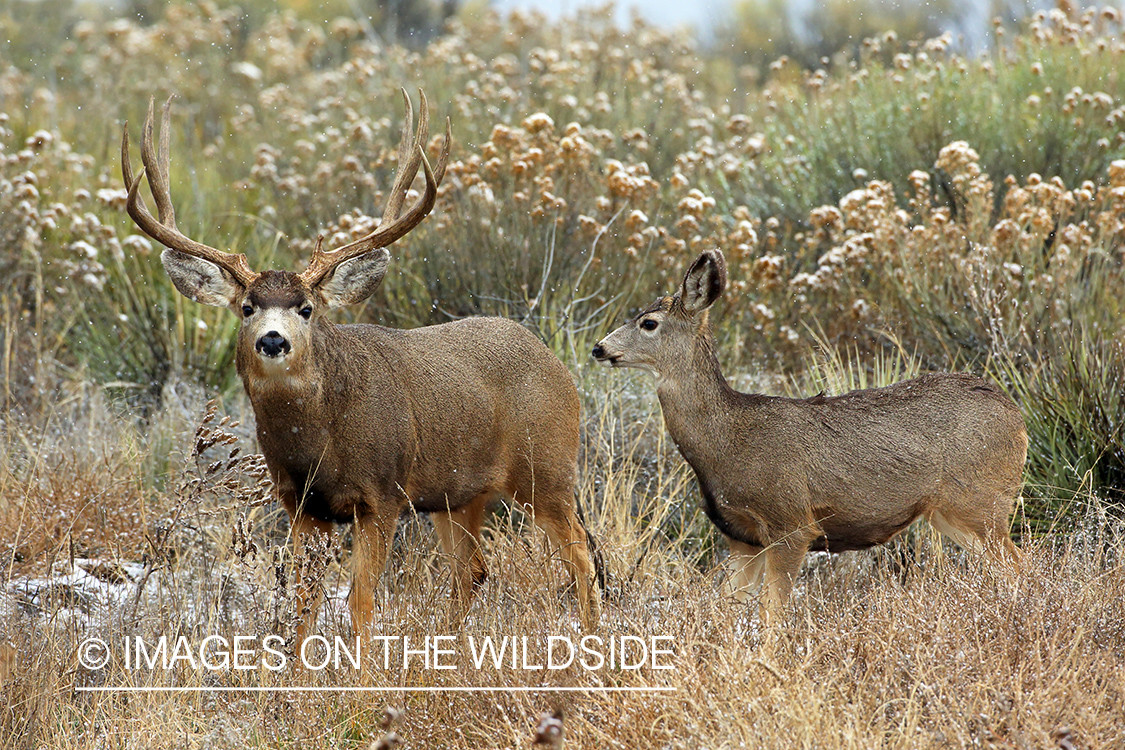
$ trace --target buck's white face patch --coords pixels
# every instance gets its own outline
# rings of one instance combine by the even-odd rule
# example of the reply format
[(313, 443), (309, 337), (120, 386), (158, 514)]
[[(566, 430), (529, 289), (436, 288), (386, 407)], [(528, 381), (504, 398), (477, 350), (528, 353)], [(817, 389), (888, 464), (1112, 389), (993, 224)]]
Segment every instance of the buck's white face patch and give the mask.
[(244, 340), (251, 346), (263, 374), (288, 375), (293, 364), (310, 345), (310, 320), (301, 314), (302, 307), (274, 307), (254, 308), (248, 304), (243, 309)]
[[(266, 308), (260, 310), (249, 320), (257, 353), (266, 363), (281, 364), (292, 355), (297, 331), (296, 322), (303, 322), (293, 309)], [(263, 338), (269, 336), (277, 336), (287, 344), (276, 351), (267, 346), (263, 346)]]
[(311, 291), (293, 274), (287, 272), (265, 271), (248, 289), (235, 308), (241, 318), (240, 355), (244, 361), (256, 362), (256, 372), (273, 380), (275, 376), (295, 377), (297, 373), (309, 359), (317, 304)]
[(272, 308), (265, 308), (257, 311), (248, 322), (251, 326), (251, 330), (259, 337), (272, 331), (278, 333), (287, 338), (292, 336), (295, 321), (299, 319), (295, 311), (286, 309)]

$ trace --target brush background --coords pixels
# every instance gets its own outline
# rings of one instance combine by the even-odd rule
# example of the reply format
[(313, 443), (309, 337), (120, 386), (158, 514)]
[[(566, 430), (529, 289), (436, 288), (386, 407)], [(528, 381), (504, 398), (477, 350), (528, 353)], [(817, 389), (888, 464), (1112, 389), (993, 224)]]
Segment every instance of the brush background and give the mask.
[[(985, 52), (965, 53), (958, 38), (924, 26), (865, 30), (844, 47), (763, 50), (740, 20), (719, 43), (639, 23), (617, 27), (609, 10), (553, 20), (466, 7), (441, 29), (396, 40), (381, 21), (330, 7), (154, 3), (138, 19), (56, 2), (4, 6), (0, 82), (0, 538), (0, 743), (6, 747), (363, 747), (384, 737), (383, 706), (402, 710), (393, 728), (412, 747), (527, 747), (540, 714), (560, 708), (572, 747), (1113, 747), (1125, 743), (1125, 576), (1120, 511), (1125, 482), (1121, 279), (1125, 232), (1125, 91), (1121, 13), (1063, 7), (995, 25)], [(474, 670), (295, 674), (87, 671), (77, 666), (75, 648), (85, 637), (290, 633), (295, 613), (288, 580), (296, 568), (325, 582), (324, 633), (342, 633), (349, 541), (343, 534), (300, 561), (286, 555), (286, 517), (271, 501), (252, 439), (251, 414), (233, 370), (234, 315), (181, 299), (125, 214), (117, 154), (125, 119), (137, 133), (149, 97), (174, 95), (171, 180), (181, 229), (203, 242), (247, 254), (255, 268), (302, 266), (320, 232), (334, 245), (370, 230), (394, 175), (402, 87), (426, 90), (433, 118), (452, 118), (455, 150), (433, 216), (393, 248), (393, 265), (374, 299), (337, 317), (411, 328), (472, 314), (505, 314), (533, 328), (574, 372), (585, 402), (581, 497), (612, 576), (603, 633), (673, 636), (678, 656), (672, 672), (511, 674)], [(723, 367), (739, 389), (796, 395), (884, 384), (927, 370), (964, 369), (993, 377), (1021, 403), (1031, 437), (1023, 503), (1012, 525), (1029, 563), (1018, 584), (1008, 585), (919, 526), (885, 549), (810, 560), (778, 642), (764, 651), (754, 615), (717, 595), (727, 548), (699, 510), (696, 483), (667, 439), (650, 383), (641, 375), (593, 369), (589, 347), (633, 310), (672, 289), (701, 248), (721, 247), (731, 265), (731, 291), (712, 313)], [(490, 573), (465, 633), (539, 636), (574, 632), (573, 596), (527, 520), (502, 507), (490, 523)], [(381, 593), (386, 631), (419, 639), (431, 632), (448, 596), (445, 566), (426, 518), (404, 518)], [(113, 695), (75, 692), (76, 685), (248, 686), (670, 686), (675, 693), (233, 693)]]

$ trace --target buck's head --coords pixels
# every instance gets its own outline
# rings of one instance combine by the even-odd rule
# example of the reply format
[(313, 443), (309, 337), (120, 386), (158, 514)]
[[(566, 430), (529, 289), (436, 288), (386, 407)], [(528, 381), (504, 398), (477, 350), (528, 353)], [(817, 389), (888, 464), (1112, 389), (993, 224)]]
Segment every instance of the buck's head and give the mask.
[(285, 271), (264, 271), (241, 281), (230, 271), (216, 263), (175, 250), (166, 249), (161, 257), (164, 267), (177, 289), (187, 297), (200, 303), (229, 308), (242, 320), (239, 335), (239, 360), (264, 376), (276, 371), (293, 372), (311, 350), (312, 337), (319, 318), (326, 310), (363, 301), (373, 293), (382, 281), (390, 261), (386, 248), (379, 248), (338, 264), (319, 279), (305, 272), (301, 274)]
[[(385, 248), (417, 226), (431, 210), (447, 163), (450, 140), (449, 120), (437, 169), (432, 171), (423, 149), (428, 137), (428, 106), (423, 92), (417, 134), (412, 138), (412, 108), (405, 91), (406, 115), (398, 153), (398, 172), (381, 221), (376, 231), (341, 247), (325, 252), (318, 240), (312, 259), (304, 272), (275, 271), (255, 272), (249, 266), (244, 255), (220, 251), (190, 239), (178, 231), (169, 189), (169, 130), (171, 97), (164, 107), (157, 151), (153, 144), (153, 104), (151, 99), (142, 135), (142, 171), (134, 177), (130, 158), (127, 126), (122, 139), (122, 171), (128, 194), (127, 211), (141, 230), (167, 247), (161, 256), (162, 264), (179, 292), (199, 303), (229, 308), (242, 319), (238, 352), (240, 364), (253, 362), (253, 370), (266, 376), (279, 369), (289, 371), (309, 354), (316, 321), (325, 310), (363, 301), (377, 289), (387, 270), (390, 255)], [(425, 171), (426, 189), (418, 201), (400, 216), (408, 188), (421, 166)], [(158, 210), (158, 219), (149, 213), (138, 190), (146, 176)]]
[(609, 366), (645, 369), (660, 376), (682, 369), (692, 356), (696, 340), (707, 335), (708, 309), (722, 294), (726, 285), (726, 262), (720, 250), (710, 250), (701, 254), (688, 270), (676, 294), (659, 298), (650, 306), (624, 325), (612, 332), (593, 348), (592, 354), (595, 359)]

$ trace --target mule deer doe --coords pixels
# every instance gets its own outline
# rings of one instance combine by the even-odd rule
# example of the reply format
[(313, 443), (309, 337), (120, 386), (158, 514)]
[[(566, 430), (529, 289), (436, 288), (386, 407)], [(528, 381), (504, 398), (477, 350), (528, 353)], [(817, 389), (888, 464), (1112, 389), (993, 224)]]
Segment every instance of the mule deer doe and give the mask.
[(665, 423), (680, 451), (697, 475), (708, 517), (730, 541), (733, 574), (727, 585), (737, 599), (745, 600), (765, 582), (764, 604), (767, 615), (778, 610), (785, 602), (809, 548), (839, 551), (862, 549), (886, 542), (920, 516), (963, 547), (988, 553), (1015, 568), (1019, 555), (1008, 534), (1008, 518), (1020, 490), (1027, 445), (1026, 429), (1017, 405), (991, 382), (966, 374), (932, 374), (884, 387), (850, 392), (839, 396), (792, 399), (736, 392), (726, 383), (716, 357), (707, 311), (726, 289), (726, 263), (721, 251), (703, 252), (686, 273), (678, 294), (660, 299), (593, 347), (593, 357), (611, 366), (640, 368), (654, 373)]
[[(390, 260), (386, 247), (412, 230), (432, 209), (448, 158), (451, 131), (448, 121), (440, 160), (432, 170), (423, 149), (428, 137), (427, 103), (423, 92), (417, 133), (412, 141), (412, 106), (403, 90), (407, 113), (398, 152), (398, 171), (379, 227), (365, 237), (327, 252), (318, 243), (304, 272), (250, 270), (244, 255), (223, 252), (191, 240), (178, 231), (169, 189), (170, 98), (164, 108), (158, 149), (153, 146), (153, 105), (151, 100), (143, 131), (141, 173), (133, 176), (126, 125), (121, 154), (129, 215), (144, 232), (167, 247), (160, 259), (179, 292), (200, 303), (229, 308), (241, 317), (235, 362), (256, 416), (257, 438), (292, 524), (294, 547), (299, 552), (308, 533), (329, 531), (332, 523), (354, 523), (353, 581), (348, 603), (356, 632), (373, 622), (373, 591), (385, 564), (400, 512), (408, 505), (430, 514), (444, 551), (453, 560), (453, 615), (460, 621), (488, 572), (479, 542), (486, 505), (498, 495), (515, 499), (547, 534), (575, 581), (581, 618), (588, 629), (599, 620), (599, 602), (586, 531), (576, 511), (575, 487), (579, 441), (580, 400), (569, 372), (545, 346), (521, 325), (499, 318), (470, 319), (411, 330), (396, 330), (373, 325), (335, 325), (326, 318), (327, 310), (363, 301), (381, 284)], [(414, 205), (399, 215), (419, 166), (423, 167), (426, 189)], [(298, 630), (303, 636), (319, 610), (319, 593), (304, 590), (308, 611)], [(151, 216), (138, 192), (146, 176), (160, 218)]]

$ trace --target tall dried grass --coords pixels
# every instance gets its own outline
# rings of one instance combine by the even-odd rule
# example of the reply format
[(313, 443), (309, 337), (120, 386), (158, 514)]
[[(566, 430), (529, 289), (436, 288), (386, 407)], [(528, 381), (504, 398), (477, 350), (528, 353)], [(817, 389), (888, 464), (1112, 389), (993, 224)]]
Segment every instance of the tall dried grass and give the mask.
[[(663, 636), (674, 651), (670, 670), (476, 668), (467, 656), (469, 637), (528, 636), (530, 664), (543, 664), (547, 636), (581, 637), (562, 565), (548, 560), (540, 534), (514, 510), (495, 514), (486, 541), (491, 576), (453, 645), (452, 670), (424, 669), (417, 657), (404, 669), (397, 655), (386, 669), (378, 642), (360, 669), (196, 670), (181, 662), (171, 669), (124, 669), (121, 638), (185, 637), (196, 646), (207, 636), (281, 634), (291, 655), (299, 602), (290, 579), (297, 568), (329, 594), (319, 631), (349, 639), (344, 599), (348, 540), (338, 537), (295, 561), (286, 550), (284, 513), (262, 504), (256, 479), (244, 480), (238, 436), (212, 415), (180, 444), (204, 449), (188, 457), (182, 474), (142, 500), (150, 517), (144, 566), (127, 563), (141, 557), (107, 553), (99, 566), (71, 557), (64, 544), (40, 530), (41, 547), (52, 545), (55, 578), (32, 578), (10, 565), (0, 629), (3, 747), (367, 747), (394, 733), (409, 747), (530, 747), (541, 713), (560, 712), (569, 747), (976, 747), (1115, 746), (1125, 740), (1125, 687), (1117, 677), (1125, 667), (1125, 533), (1114, 517), (1089, 513), (1080, 533), (1024, 542), (1025, 570), (1015, 583), (991, 574), (978, 559), (941, 544), (923, 525), (886, 550), (810, 559), (778, 637), (765, 649), (755, 614), (719, 596), (724, 551), (698, 509), (697, 492), (682, 463), (668, 454), (654, 404), (634, 384), (592, 379), (590, 390), (603, 395), (589, 407), (582, 496), (611, 573), (604, 619), (595, 636)], [(424, 517), (404, 519), (379, 599), (381, 634), (422, 640), (442, 633), (448, 581), (434, 533)], [(91, 635), (112, 643), (116, 660), (103, 670), (86, 670), (76, 663), (76, 646)], [(278, 692), (76, 692), (76, 687), (287, 688)], [(81, 569), (126, 593), (119, 600), (64, 575)], [(111, 519), (129, 506), (107, 495), (97, 505)], [(619, 687), (661, 687), (668, 692), (604, 692)], [(341, 687), (370, 691), (311, 693), (294, 689)], [(385, 705), (401, 712), (392, 730), (385, 720)], [(439, 688), (458, 692), (396, 691), (402, 688)]]

